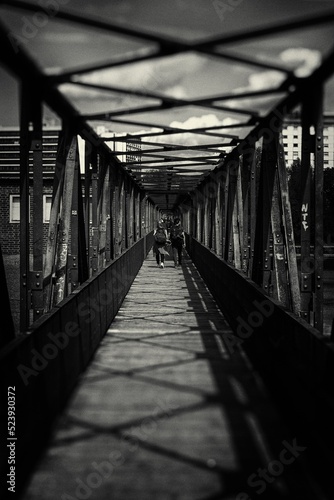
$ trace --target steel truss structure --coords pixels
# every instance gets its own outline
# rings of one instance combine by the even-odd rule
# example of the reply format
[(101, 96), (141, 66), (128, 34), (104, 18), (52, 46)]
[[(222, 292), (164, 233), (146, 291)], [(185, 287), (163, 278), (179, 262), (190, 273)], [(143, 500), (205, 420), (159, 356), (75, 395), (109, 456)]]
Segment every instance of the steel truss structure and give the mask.
[[(60, 302), (79, 285), (98, 272), (135, 242), (152, 230), (158, 215), (168, 212), (182, 214), (186, 231), (264, 288), (268, 294), (322, 331), (323, 283), (323, 223), (322, 202), (323, 180), (323, 106), (325, 82), (332, 76), (334, 67), (334, 46), (323, 51), (322, 61), (305, 76), (299, 77), (294, 67), (258, 56), (252, 47), (253, 42), (270, 41), (294, 32), (307, 34), (320, 28), (333, 35), (334, 11), (328, 11), (308, 16), (301, 15), (292, 20), (195, 40), (170, 37), (83, 13), (76, 9), (63, 8), (57, 2), (57, 10), (47, 12), (47, 3), (13, 0), (1, 1), (0, 41), (2, 49), (1, 62), (20, 82), (21, 158), (20, 162), (21, 226), (20, 300), (21, 304), (21, 332), (27, 331), (33, 322)], [(159, 81), (154, 90), (125, 81), (118, 85), (98, 80), (105, 70), (133, 69), (134, 80), (140, 63), (162, 61), (195, 54), (218, 65), (227, 64), (249, 70), (278, 72), (281, 83), (254, 90), (231, 90), (217, 95), (182, 98), (159, 90)], [(42, 12), (49, 17), (49, 22), (96, 30), (96, 36), (109, 35), (138, 43), (138, 48), (103, 61), (50, 73), (37, 59), (36, 53), (22, 42), (22, 33), (14, 30), (12, 16), (36, 16)], [(297, 107), (300, 111), (302, 134), (302, 214), (301, 265), (298, 271), (282, 136), (284, 120)], [(43, 185), (42, 151), (43, 103), (61, 119), (62, 126), (54, 175), (53, 198), (46, 253), (43, 249), (42, 191)], [(221, 120), (219, 124), (203, 126), (171, 126), (162, 119), (165, 112), (194, 108), (235, 117), (230, 122)], [(110, 102), (120, 99), (121, 105), (90, 113), (80, 107), (66, 90), (71, 88), (110, 96)], [(117, 143), (140, 140), (141, 148), (127, 162)], [(95, 125), (101, 122), (131, 130), (114, 136), (97, 134)], [(14, 337), (8, 297), (6, 292), (7, 331)], [(78, 135), (85, 144), (84, 164), (79, 160)], [(33, 218), (29, 221), (29, 186), (33, 193)], [(30, 259), (29, 231), (33, 232), (32, 263)], [(33, 151), (33, 170), (29, 171), (29, 154)], [(261, 159), (257, 163), (257, 151), (260, 147)], [(5, 277), (1, 258), (0, 274)], [(182, 142), (187, 133), (187, 143)]]

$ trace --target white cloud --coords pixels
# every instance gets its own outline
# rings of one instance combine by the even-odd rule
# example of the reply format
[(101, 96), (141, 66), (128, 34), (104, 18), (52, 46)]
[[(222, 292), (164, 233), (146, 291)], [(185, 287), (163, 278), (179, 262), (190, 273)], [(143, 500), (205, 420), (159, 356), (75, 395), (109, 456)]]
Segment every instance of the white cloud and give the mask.
[(249, 89), (256, 90), (254, 91), (260, 90), (276, 88), (279, 84), (283, 82), (285, 75), (278, 71), (270, 70), (271, 71), (266, 71), (250, 75), (249, 80)]
[[(190, 117), (184, 121), (173, 121), (169, 124), (171, 128), (185, 129), (184, 133), (173, 134), (159, 137), (159, 136), (148, 137), (147, 140), (153, 143), (156, 142), (162, 142), (173, 145), (174, 144), (189, 146), (204, 145), (210, 143), (223, 142), (223, 139), (213, 136), (206, 136), (190, 132), (191, 129), (198, 128), (202, 128), (214, 126), (220, 126), (238, 124), (237, 120), (228, 117), (220, 121), (215, 114), (207, 114), (200, 116), (194, 116)], [(179, 154), (186, 156), (185, 151)], [(190, 156), (196, 155), (191, 151)], [(155, 131), (158, 129), (152, 129), (149, 131)], [(225, 149), (224, 145), (220, 146)], [(142, 140), (146, 140), (145, 136)], [(220, 132), (218, 128), (218, 133)]]
[(285, 63), (292, 66), (297, 77), (306, 77), (310, 75), (321, 63), (321, 54), (319, 51), (301, 47), (299, 48), (290, 48), (283, 51), (280, 55), (281, 60)]
[(154, 92), (163, 92), (174, 97), (186, 98), (186, 92), (182, 82), (185, 74), (195, 74), (203, 68), (206, 63), (205, 59), (196, 54), (188, 54), (186, 55), (178, 55), (150, 61), (145, 61), (119, 67), (93, 72), (82, 76), (78, 76), (77, 80), (83, 82), (104, 85), (108, 85), (141, 91)]
[(256, 73), (252, 73), (248, 78), (248, 86), (236, 88), (231, 90), (232, 93), (240, 93), (252, 91), (256, 91), (268, 89), (272, 89), (277, 87), (283, 82), (285, 78), (285, 74), (279, 71), (273, 70), (268, 70), (262, 71)]

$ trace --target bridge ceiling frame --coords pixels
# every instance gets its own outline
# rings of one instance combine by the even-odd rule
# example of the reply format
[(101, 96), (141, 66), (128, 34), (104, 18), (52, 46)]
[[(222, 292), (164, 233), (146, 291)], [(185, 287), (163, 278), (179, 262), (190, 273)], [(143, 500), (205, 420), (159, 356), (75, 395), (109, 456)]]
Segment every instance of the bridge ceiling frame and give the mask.
[[(171, 210), (178, 202), (178, 196), (168, 191), (191, 192), (200, 184), (207, 173), (206, 164), (211, 171), (232, 148), (248, 140), (242, 130), (249, 130), (249, 134), (260, 136), (262, 130), (268, 126), (269, 112), (264, 117), (262, 109), (256, 110), (256, 98), (272, 97), (276, 99), (278, 109), (293, 109), (292, 102), (296, 105), (305, 87), (310, 86), (313, 76), (299, 78), (293, 68), (281, 62), (267, 60), (250, 53), (246, 55), (239, 49), (240, 45), (263, 39), (265, 43), (278, 36), (308, 29), (316, 29), (334, 22), (334, 11), (307, 16), (301, 13), (298, 18), (285, 22), (245, 29), (239, 32), (190, 40), (183, 38), (176, 38), (117, 23), (94, 16), (85, 14), (77, 9), (66, 9), (58, 5), (53, 17), (58, 23), (70, 24), (73, 28), (96, 30), (96, 34), (116, 35), (141, 44), (140, 49), (106, 61), (68, 68), (51, 75), (46, 69), (38, 71), (25, 56), (25, 65), (19, 56), (24, 54), (25, 45), (19, 43), (18, 35), (7, 28), (7, 57), (16, 49), (18, 53), (11, 55), (11, 68), (26, 79), (28, 66), (32, 79), (41, 83), (42, 94), (48, 104), (58, 113), (74, 117), (80, 128), (98, 122), (113, 126), (122, 124), (130, 128), (141, 125), (147, 129), (125, 134), (119, 137), (101, 137), (104, 141), (117, 151), (113, 143), (136, 141), (141, 141), (141, 149), (132, 161), (128, 162), (125, 155), (120, 156), (122, 166), (131, 171), (137, 181), (150, 195), (151, 182), (146, 186), (147, 171), (154, 170), (156, 175), (155, 184), (161, 194), (154, 196), (153, 202), (163, 209)], [(269, 84), (259, 89), (223, 92), (206, 97), (178, 98), (168, 93), (150, 89), (144, 85), (130, 85), (128, 81), (118, 85), (100, 83), (100, 78), (104, 70), (128, 68), (136, 70), (143, 61), (163, 61), (175, 56), (186, 57), (190, 54), (208, 58), (218, 64), (227, 62), (241, 68), (261, 69), (280, 73), (280, 83), (276, 85)], [(220, 126), (194, 127), (170, 127), (159, 118), (161, 113), (190, 107), (203, 108), (203, 112), (226, 112), (238, 118), (228, 125), (222, 122)], [(61, 89), (64, 84), (92, 90), (109, 93), (110, 97), (125, 96), (125, 106), (96, 113), (86, 113), (79, 110)], [(193, 148), (186, 149), (181, 136), (179, 142), (175, 144), (178, 135), (187, 133), (189, 141), (196, 141), (199, 133), (203, 138), (210, 136), (215, 137), (215, 142), (204, 151), (197, 148), (198, 160), (191, 153)], [(41, 5), (30, 1), (5, 0), (1, 3), (18, 13), (37, 15), (41, 13)], [(188, 176), (177, 170), (178, 165), (189, 159), (195, 166), (200, 159), (203, 164), (196, 175), (192, 170), (190, 186)], [(323, 73), (323, 81), (331, 71), (331, 55), (323, 59), (319, 73)], [(135, 118), (148, 113), (152, 120), (140, 121)], [(251, 109), (247, 109), (243, 102), (253, 100)], [(166, 146), (166, 135), (173, 138), (173, 142)], [(168, 155), (168, 151), (175, 151), (177, 155)], [(166, 198), (169, 194), (169, 202), (166, 206)], [(232, 133), (237, 128), (239, 133)]]

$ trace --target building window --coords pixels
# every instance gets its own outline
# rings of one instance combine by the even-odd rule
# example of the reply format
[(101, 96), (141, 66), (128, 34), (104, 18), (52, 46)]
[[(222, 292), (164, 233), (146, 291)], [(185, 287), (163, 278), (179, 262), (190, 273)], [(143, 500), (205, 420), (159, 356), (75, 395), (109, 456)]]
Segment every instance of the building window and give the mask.
[(20, 221), (20, 196), (18, 195), (10, 195), (10, 223), (19, 223)]
[(49, 223), (50, 219), (51, 208), (52, 202), (52, 195), (43, 195), (43, 222), (45, 223)]
[(298, 139), (298, 135), (293, 135), (293, 139)]
[[(9, 222), (12, 223), (20, 223), (20, 195), (18, 194), (11, 194), (13, 195), (9, 195)], [(29, 223), (31, 219), (30, 194), (29, 197)]]
[(299, 144), (297, 143), (293, 143), (293, 147), (299, 147)]

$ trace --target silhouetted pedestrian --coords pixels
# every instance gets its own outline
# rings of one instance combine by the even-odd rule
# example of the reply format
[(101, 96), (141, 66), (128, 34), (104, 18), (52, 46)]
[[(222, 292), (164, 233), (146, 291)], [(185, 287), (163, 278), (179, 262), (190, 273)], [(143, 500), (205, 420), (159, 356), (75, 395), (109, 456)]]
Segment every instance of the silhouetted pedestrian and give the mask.
[(174, 262), (174, 266), (177, 267), (182, 264), (182, 250), (185, 245), (184, 231), (181, 225), (179, 218), (175, 218), (172, 226), (170, 230), (170, 237)]
[(164, 268), (164, 263), (165, 255), (169, 253), (166, 247), (167, 237), (167, 229), (166, 224), (162, 218), (158, 222), (157, 228), (155, 229), (153, 234), (154, 236), (154, 243), (153, 250), (156, 256), (156, 260), (157, 264), (160, 268)]

